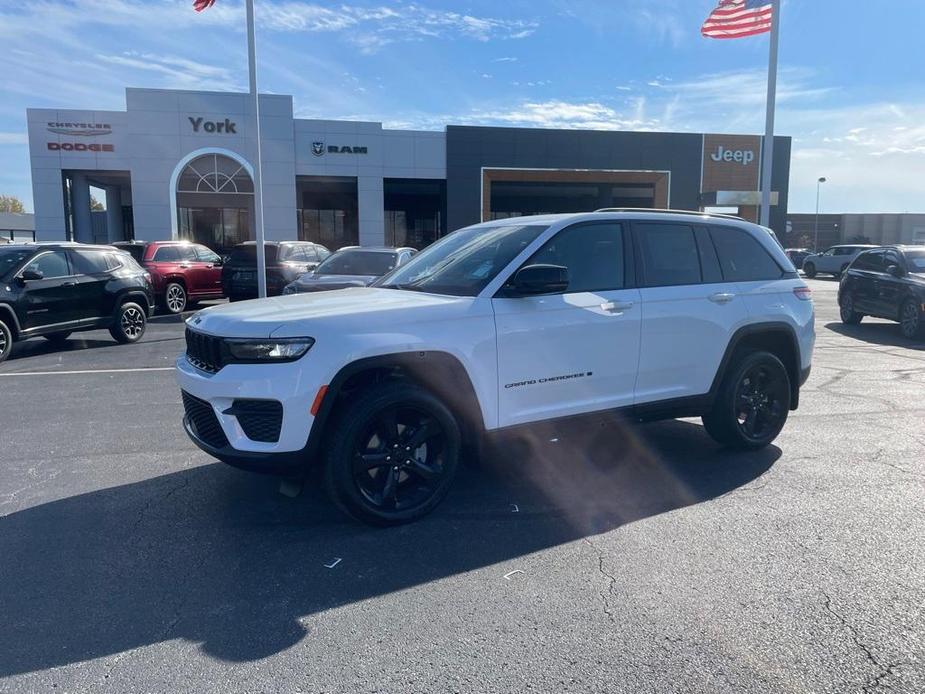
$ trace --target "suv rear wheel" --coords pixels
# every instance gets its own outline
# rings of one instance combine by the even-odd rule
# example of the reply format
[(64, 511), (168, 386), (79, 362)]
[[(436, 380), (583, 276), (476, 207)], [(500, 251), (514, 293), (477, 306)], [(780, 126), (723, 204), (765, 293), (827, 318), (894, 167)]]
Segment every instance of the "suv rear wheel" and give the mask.
[(323, 466), (324, 485), (329, 496), (338, 507), (363, 522), (383, 526), (403, 524), (418, 519), (433, 510), (447, 494), (457, 470), (461, 443), (460, 431), (453, 414), (440, 400), (427, 391), (411, 383), (393, 382), (380, 384), (352, 397), (339, 411), (328, 435)]
[(0, 320), (0, 363), (2, 363), (9, 355), (12, 349), (13, 341), (13, 337), (12, 332), (4, 321)]
[(725, 376), (711, 412), (702, 418), (706, 431), (718, 442), (731, 447), (743, 449), (758, 449), (771, 443), (778, 435), (786, 422), (790, 405), (790, 380), (786, 369), (778, 357), (768, 352), (755, 352), (745, 356), (734, 363)]
[(854, 305), (852, 296), (846, 292), (841, 300), (840, 311), (840, 318), (843, 323), (853, 325), (860, 323), (864, 315), (854, 311)]
[(187, 305), (187, 293), (183, 285), (175, 282), (167, 283), (165, 291), (164, 304), (168, 312), (172, 314), (178, 314), (183, 312)]
[(118, 342), (123, 344), (134, 343), (141, 339), (146, 329), (146, 315), (144, 309), (137, 303), (128, 301), (120, 305), (115, 316), (115, 322), (109, 330), (112, 337)]

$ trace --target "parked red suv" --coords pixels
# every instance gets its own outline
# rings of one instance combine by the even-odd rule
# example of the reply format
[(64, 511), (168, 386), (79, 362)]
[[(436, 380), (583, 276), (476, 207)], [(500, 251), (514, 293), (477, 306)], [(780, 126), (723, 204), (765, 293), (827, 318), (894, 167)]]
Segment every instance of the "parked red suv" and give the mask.
[(185, 241), (158, 241), (154, 242), (132, 241), (111, 244), (128, 252), (151, 274), (158, 304), (168, 312), (174, 314), (180, 313), (197, 300), (224, 298), (221, 276), (223, 262), (220, 256), (205, 246)]

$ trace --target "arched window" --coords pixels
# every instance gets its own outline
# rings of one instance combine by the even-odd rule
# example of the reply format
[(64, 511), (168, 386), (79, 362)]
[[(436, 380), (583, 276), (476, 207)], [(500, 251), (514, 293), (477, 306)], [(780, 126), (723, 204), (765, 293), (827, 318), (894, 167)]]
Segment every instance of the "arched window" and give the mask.
[(231, 158), (218, 154), (207, 154), (190, 161), (182, 172), (177, 182), (177, 193), (239, 194), (250, 194), (254, 192), (253, 182), (244, 166)]

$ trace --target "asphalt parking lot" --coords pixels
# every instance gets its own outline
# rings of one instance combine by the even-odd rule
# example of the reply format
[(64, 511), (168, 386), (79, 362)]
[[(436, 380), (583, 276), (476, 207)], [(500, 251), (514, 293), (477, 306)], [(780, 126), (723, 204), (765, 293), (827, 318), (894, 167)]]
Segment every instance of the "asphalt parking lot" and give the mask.
[(169, 367), (184, 345), (180, 322), (155, 322), (139, 345), (117, 346), (105, 331), (77, 335), (63, 352), (40, 339), (18, 345), (0, 373), (0, 691), (572, 692), (923, 692), (925, 682), (925, 345), (905, 341), (894, 324), (868, 320), (851, 328), (838, 323), (834, 281), (814, 279), (818, 335), (812, 376), (777, 445), (749, 455), (719, 449), (693, 420), (632, 427), (611, 420), (592, 430), (549, 430), (509, 444), (484, 466), (466, 468), (449, 498), (432, 516), (414, 525), (381, 531), (344, 519), (310, 486), (297, 499), (278, 494), (276, 481), (227, 468), (197, 450), (181, 431), (181, 401)]

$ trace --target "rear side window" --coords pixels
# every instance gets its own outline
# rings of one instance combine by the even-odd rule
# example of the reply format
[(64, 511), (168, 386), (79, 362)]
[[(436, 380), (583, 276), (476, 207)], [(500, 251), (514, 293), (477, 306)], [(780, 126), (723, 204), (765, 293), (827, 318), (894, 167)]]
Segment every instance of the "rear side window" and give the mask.
[(179, 250), (177, 246), (165, 246), (158, 248), (153, 258), (154, 262), (179, 262), (180, 258)]
[(551, 239), (524, 264), (548, 264), (564, 266), (569, 270), (569, 283), (566, 293), (602, 291), (622, 289), (625, 285), (624, 272), (623, 230), (619, 223), (596, 223), (572, 226), (562, 230)]
[(639, 232), (638, 237), (644, 276), (645, 286), (672, 286), (698, 284), (702, 281), (700, 261), (693, 228), (686, 225), (662, 223), (638, 223)]
[(114, 267), (114, 263), (109, 257), (111, 254), (101, 251), (78, 250), (71, 252), (71, 257), (74, 267), (75, 274), (97, 274), (107, 272)]
[(784, 272), (762, 245), (747, 232), (739, 229), (724, 227), (712, 227), (711, 234), (725, 281), (734, 282), (756, 281), (780, 279)]

